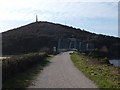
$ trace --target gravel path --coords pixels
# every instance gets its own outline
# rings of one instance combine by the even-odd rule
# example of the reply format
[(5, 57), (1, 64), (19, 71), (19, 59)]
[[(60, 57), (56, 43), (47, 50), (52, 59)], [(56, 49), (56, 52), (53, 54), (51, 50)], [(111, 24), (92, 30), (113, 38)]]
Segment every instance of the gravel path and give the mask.
[(46, 67), (44, 69), (37, 77), (28, 88), (97, 88), (96, 85), (94, 85), (92, 81), (91, 81), (86, 77), (75, 67), (74, 66), (71, 60), (70, 61), (70, 57), (69, 52), (65, 52), (60, 54), (59, 54), (54, 57), (51, 61), (51, 63)]

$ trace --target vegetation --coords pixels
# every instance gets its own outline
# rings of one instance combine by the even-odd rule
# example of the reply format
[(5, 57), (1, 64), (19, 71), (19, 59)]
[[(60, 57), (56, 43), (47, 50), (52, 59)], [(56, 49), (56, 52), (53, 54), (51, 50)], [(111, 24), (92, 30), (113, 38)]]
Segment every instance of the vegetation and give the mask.
[(46, 60), (47, 54), (45, 53), (31, 53), (29, 54), (21, 55), (13, 56), (10, 58), (8, 58), (3, 60), (2, 69), (2, 73), (3, 79), (2, 77), (3, 84), (3, 88), (22, 88), (26, 87), (30, 82), (28, 81), (31, 80), (33, 77), (38, 71), (42, 70), (43, 66), (45, 66), (48, 62), (47, 58)]
[(97, 60), (96, 58), (92, 58), (88, 56), (86, 56), (82, 54), (76, 53), (72, 53), (71, 56), (71, 58), (75, 66), (94, 82), (99, 88), (112, 88), (110, 89), (116, 88), (116, 89), (120, 88), (120, 82), (119, 80), (120, 74), (119, 72), (120, 68), (115, 67), (110, 65), (105, 62), (102, 61), (104, 60)]
[(120, 46), (120, 38), (117, 37), (107, 36), (99, 34), (91, 33), (87, 31), (79, 29), (74, 28), (70, 26), (68, 26), (57, 24), (52, 23), (48, 22), (35, 22), (24, 26), (22, 26), (18, 28), (13, 29), (2, 33), (2, 43), (3, 49), (2, 47), (3, 53), (2, 51), (3, 55), (17, 54), (26, 53), (34, 52), (39, 51), (40, 51), (44, 49), (49, 50), (47, 51), (51, 53), (51, 52), (53, 49), (53, 47), (57, 47), (58, 45), (58, 39), (62, 37), (64, 38), (68, 38), (73, 37), (78, 39), (81, 41), (88, 43), (93, 43), (96, 49), (97, 50), (93, 53), (97, 56), (98, 55), (104, 57), (102, 56), (113, 58), (120, 57), (119, 52), (120, 51), (118, 47)]

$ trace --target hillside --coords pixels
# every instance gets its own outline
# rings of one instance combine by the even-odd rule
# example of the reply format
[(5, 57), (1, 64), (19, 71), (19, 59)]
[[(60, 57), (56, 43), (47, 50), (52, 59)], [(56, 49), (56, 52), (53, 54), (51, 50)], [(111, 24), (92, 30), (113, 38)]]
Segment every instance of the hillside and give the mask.
[(38, 51), (44, 48), (49, 48), (47, 49), (52, 50), (55, 45), (57, 48), (58, 40), (58, 39), (62, 37), (66, 38), (69, 37), (73, 37), (81, 40), (85, 42), (89, 42), (94, 43), (95, 47), (95, 48), (100, 49), (103, 47), (106, 47), (109, 52), (115, 52), (115, 54), (118, 53), (118, 46), (120, 46), (120, 38), (118, 38), (110, 36), (100, 35), (93, 33), (88, 32), (83, 30), (74, 28), (69, 26), (62, 25), (48, 22), (36, 22), (23, 26), (10, 30), (7, 31), (2, 33), (2, 38), (3, 44), (2, 42), (3, 50), (3, 55), (15, 54), (26, 53), (31, 52)]

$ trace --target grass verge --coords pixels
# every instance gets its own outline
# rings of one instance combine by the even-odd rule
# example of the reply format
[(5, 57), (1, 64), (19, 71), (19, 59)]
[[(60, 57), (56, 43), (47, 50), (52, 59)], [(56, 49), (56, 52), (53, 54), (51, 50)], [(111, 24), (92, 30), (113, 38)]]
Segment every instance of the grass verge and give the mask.
[(52, 58), (51, 55), (47, 55), (49, 56), (45, 59), (47, 60), (43, 60), (45, 61), (41, 63), (38, 63), (29, 69), (24, 72), (18, 74), (11, 78), (6, 80), (3, 84), (2, 87), (3, 85), (3, 89), (9, 89), (16, 90), (14, 89), (19, 88), (24, 89), (30, 85), (32, 80), (34, 80), (38, 73), (39, 74), (41, 71), (42, 70), (44, 69), (42, 68), (48, 64), (50, 59)]
[(116, 89), (120, 88), (120, 84), (119, 80), (120, 74), (118, 71), (120, 70), (120, 68), (117, 68), (113, 66), (107, 64), (101, 63), (95, 59), (87, 57), (87, 56), (80, 54), (74, 52), (74, 53), (71, 54), (71, 58), (75, 66), (81, 71), (89, 78), (93, 81), (94, 81), (94, 82), (98, 87), (99, 88), (103, 89), (106, 88), (110, 88), (108, 89), (112, 88), (111, 89), (115, 88)]

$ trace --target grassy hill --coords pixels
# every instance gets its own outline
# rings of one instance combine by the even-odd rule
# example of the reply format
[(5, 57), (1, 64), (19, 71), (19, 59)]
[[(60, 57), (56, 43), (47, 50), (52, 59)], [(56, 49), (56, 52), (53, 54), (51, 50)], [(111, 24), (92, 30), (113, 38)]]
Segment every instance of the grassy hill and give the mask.
[(47, 50), (51, 51), (55, 45), (56, 47), (58, 43), (58, 39), (61, 37), (67, 38), (69, 37), (73, 37), (81, 40), (85, 42), (89, 42), (94, 43), (96, 50), (101, 50), (109, 52), (109, 55), (113, 55), (113, 56), (117, 54), (118, 52), (118, 48), (120, 45), (120, 38), (109, 36), (98, 34), (93, 33), (85, 31), (86, 30), (77, 29), (70, 26), (67, 26), (53, 23), (49, 22), (33, 22), (33, 23), (10, 30), (7, 31), (2, 33), (2, 38), (3, 44), (2, 42), (3, 50), (3, 55), (18, 54), (32, 52), (43, 50)]

